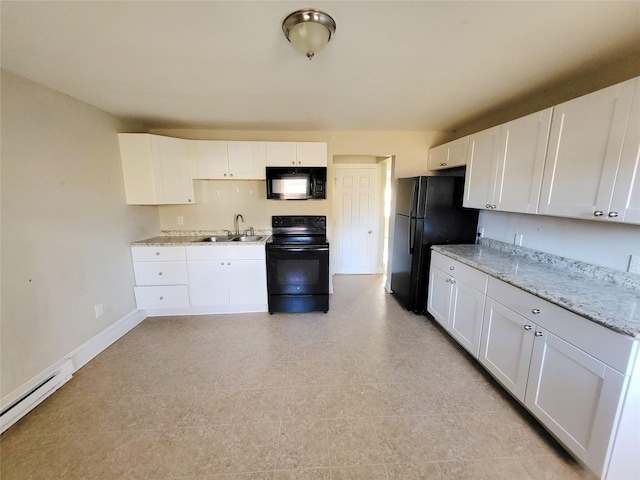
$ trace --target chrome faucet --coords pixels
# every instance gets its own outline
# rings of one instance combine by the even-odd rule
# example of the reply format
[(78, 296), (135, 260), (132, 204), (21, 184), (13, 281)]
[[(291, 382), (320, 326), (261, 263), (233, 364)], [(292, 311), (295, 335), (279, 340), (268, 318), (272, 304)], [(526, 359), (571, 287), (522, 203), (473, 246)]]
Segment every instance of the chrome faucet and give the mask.
[(244, 219), (242, 215), (241, 214), (237, 214), (235, 217), (234, 221), (235, 231), (235, 235), (240, 235), (239, 226), (239, 220), (243, 220), (241, 221), (244, 222)]

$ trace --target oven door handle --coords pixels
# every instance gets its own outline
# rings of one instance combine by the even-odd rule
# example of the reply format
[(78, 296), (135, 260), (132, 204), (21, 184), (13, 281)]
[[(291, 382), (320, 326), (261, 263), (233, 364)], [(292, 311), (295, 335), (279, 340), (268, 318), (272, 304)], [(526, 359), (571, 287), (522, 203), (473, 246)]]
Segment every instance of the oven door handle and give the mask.
[(284, 250), (288, 252), (312, 252), (325, 251), (329, 251), (329, 247), (315, 247), (317, 246), (302, 247), (280, 246), (271, 245), (267, 248), (271, 249)]

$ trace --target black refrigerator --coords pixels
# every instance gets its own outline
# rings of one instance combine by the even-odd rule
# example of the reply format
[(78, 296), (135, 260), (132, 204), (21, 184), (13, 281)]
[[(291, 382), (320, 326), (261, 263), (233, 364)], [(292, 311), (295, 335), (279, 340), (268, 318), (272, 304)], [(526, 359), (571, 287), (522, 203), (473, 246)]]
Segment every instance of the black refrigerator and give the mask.
[(398, 302), (407, 309), (419, 314), (426, 313), (431, 250), (431, 245), (456, 244), (470, 244), (475, 242), (477, 232), (478, 210), (463, 208), (464, 178), (447, 176), (421, 176), (409, 178), (401, 178), (396, 181), (396, 199), (395, 222), (391, 267), (391, 289)]

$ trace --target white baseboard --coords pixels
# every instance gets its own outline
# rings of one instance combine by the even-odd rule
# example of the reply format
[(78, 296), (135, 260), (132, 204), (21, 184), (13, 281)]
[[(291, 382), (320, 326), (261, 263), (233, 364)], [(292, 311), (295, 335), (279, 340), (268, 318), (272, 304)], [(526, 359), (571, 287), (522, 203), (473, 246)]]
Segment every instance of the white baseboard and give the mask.
[(75, 372), (140, 323), (147, 317), (146, 310), (134, 310), (87, 341), (60, 360), (41, 372), (0, 400), (0, 408), (3, 412), (0, 418), (0, 434), (6, 430), (53, 393), (71, 378)]
[(116, 341), (138, 325), (148, 316), (146, 310), (134, 310), (77, 348), (65, 357), (72, 361), (75, 372)]

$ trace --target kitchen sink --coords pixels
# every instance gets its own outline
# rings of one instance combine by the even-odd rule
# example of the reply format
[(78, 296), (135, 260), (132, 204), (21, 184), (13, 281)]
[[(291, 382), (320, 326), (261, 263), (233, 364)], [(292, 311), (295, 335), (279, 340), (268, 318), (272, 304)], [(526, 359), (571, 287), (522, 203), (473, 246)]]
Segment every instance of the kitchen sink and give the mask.
[(232, 241), (249, 242), (255, 242), (259, 241), (263, 239), (263, 236), (240, 236), (232, 238)]
[(219, 236), (206, 237), (200, 241), (205, 242), (214, 242), (218, 243), (231, 242), (258, 242), (264, 239), (264, 236), (233, 236), (221, 235)]

